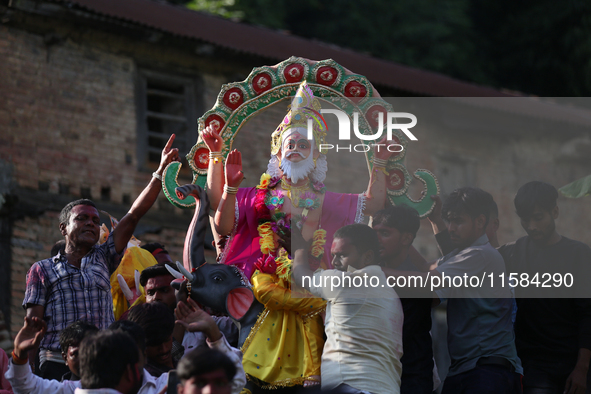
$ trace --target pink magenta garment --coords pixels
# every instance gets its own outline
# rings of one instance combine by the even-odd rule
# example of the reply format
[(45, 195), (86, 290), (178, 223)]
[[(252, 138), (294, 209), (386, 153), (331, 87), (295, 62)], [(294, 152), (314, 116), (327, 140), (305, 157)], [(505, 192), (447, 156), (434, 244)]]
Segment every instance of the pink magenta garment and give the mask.
[[(260, 237), (257, 230), (258, 222), (255, 208), (256, 188), (240, 188), (236, 196), (237, 206), (235, 225), (230, 238), (225, 248), (220, 262), (229, 265), (234, 265), (241, 269), (249, 279), (255, 270), (254, 263), (262, 254), (259, 243)], [(322, 208), (322, 213), (319, 227), (327, 231), (323, 263), (326, 268), (332, 268), (330, 253), (334, 233), (343, 226), (363, 221), (364, 198), (357, 194), (345, 194), (326, 192)], [(319, 268), (317, 263), (312, 269)]]
[(8, 369), (9, 364), (9, 360), (4, 350), (0, 348), (0, 367), (2, 371), (2, 375), (0, 379), (0, 394), (13, 394), (13, 389), (8, 381), (4, 376)]

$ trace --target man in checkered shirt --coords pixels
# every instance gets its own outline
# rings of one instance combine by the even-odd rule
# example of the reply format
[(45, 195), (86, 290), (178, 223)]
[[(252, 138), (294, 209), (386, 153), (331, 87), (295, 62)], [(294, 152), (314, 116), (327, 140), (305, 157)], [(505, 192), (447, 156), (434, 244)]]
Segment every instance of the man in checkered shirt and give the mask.
[(120, 258), (140, 219), (150, 208), (157, 198), (162, 187), (162, 173), (168, 164), (178, 159), (178, 148), (170, 149), (174, 140), (173, 134), (162, 151), (160, 164), (149, 183), (117, 226), (110, 234), (106, 242), (99, 246), (100, 222), (98, 210), (92, 201), (84, 199), (68, 203), (61, 212), (59, 228), (65, 239), (65, 248), (55, 256), (35, 263), (27, 273), (26, 290), (23, 304), (27, 316), (41, 318), (46, 321), (48, 327), (47, 332), (40, 345), (40, 377), (59, 380), (68, 369), (65, 365), (61, 355), (59, 340), (60, 332), (70, 324), (80, 319), (105, 330), (114, 320), (110, 281), (110, 277), (120, 262)]

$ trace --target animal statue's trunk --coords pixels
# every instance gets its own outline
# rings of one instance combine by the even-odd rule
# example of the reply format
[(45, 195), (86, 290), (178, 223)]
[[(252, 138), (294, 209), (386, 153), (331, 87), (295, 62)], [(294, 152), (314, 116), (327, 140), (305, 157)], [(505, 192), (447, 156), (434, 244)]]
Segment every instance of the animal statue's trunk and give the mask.
[(200, 186), (192, 184), (176, 187), (176, 194), (180, 199), (184, 199), (190, 195), (194, 197), (196, 201), (194, 216), (188, 229), (185, 240), (183, 254), (183, 266), (189, 271), (202, 265), (205, 261), (204, 251), (205, 241), (205, 236), (208, 225), (208, 213), (210, 206), (207, 194)]

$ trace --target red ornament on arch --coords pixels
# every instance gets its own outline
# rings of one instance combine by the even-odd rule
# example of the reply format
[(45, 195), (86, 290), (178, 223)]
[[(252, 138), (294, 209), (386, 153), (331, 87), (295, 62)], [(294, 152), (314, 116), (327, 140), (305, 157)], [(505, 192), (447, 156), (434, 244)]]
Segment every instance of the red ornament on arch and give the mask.
[(208, 116), (206, 120), (205, 121), (205, 127), (212, 126), (214, 130), (218, 132), (224, 127), (225, 123), (224, 119), (220, 116), (216, 114), (211, 114), (213, 115)]
[(209, 160), (209, 149), (205, 147), (201, 147), (196, 150), (196, 151), (194, 155), (194, 163), (197, 168), (201, 170), (205, 170), (208, 168)]
[(293, 83), (300, 82), (303, 78), (305, 69), (304, 68), (301, 64), (295, 63), (286, 67), (283, 72), (284, 77), (287, 83)]
[(387, 121), (387, 110), (383, 106), (379, 105), (372, 105), (366, 113), (366, 117), (370, 125), (374, 131), (378, 129), (379, 123), (379, 114), (382, 113), (383, 115), (383, 124), (385, 125)]
[(350, 81), (345, 87), (345, 96), (355, 98), (362, 98), (367, 96), (367, 88), (362, 84), (356, 81)]
[(244, 101), (244, 97), (243, 93), (241, 89), (237, 87), (234, 87), (225, 92), (223, 99), (223, 103), (228, 107), (233, 110), (237, 109)]
[(267, 73), (261, 73), (257, 75), (252, 79), (252, 85), (253, 89), (257, 95), (262, 93), (272, 88), (272, 80), (271, 76)]
[(389, 171), (389, 175), (387, 181), (387, 188), (390, 190), (396, 191), (397, 190), (401, 190), (405, 185), (405, 176), (403, 172), (399, 169), (394, 169)]
[(320, 84), (327, 86), (331, 86), (336, 82), (338, 75), (338, 71), (334, 67), (328, 66), (323, 66), (318, 69), (316, 73), (316, 81)]

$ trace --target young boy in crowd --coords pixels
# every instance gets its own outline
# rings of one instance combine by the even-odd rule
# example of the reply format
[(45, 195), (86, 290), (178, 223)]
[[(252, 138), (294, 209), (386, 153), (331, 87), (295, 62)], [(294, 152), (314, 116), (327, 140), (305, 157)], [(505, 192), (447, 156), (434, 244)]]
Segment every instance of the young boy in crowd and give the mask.
[(60, 345), (63, 357), (66, 365), (70, 371), (63, 376), (61, 380), (66, 380), (75, 381), (80, 380), (79, 363), (79, 346), (83, 339), (88, 335), (99, 331), (97, 327), (83, 321), (76, 321), (63, 330), (60, 335)]
[(178, 366), (177, 374), (181, 382), (177, 388), (177, 394), (231, 394), (232, 390), (231, 380), (236, 373), (236, 368), (230, 359), (221, 352), (207, 348), (200, 348), (191, 351), (182, 359)]

